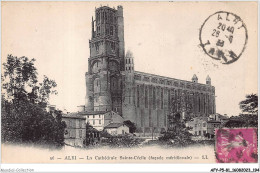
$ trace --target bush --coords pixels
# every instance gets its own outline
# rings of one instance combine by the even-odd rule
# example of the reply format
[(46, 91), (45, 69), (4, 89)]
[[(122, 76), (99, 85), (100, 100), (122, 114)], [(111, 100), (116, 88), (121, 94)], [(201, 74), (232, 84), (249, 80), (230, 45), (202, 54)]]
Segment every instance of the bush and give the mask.
[(102, 143), (105, 145), (112, 147), (117, 147), (121, 148), (126, 147), (128, 148), (137, 146), (144, 140), (136, 138), (135, 138), (129, 135), (124, 135), (120, 136), (115, 136), (109, 137), (103, 140)]
[(61, 112), (56, 112), (56, 119), (49, 113), (40, 107), (34, 104), (26, 103), (28, 102), (22, 103), (20, 101), (19, 105), (13, 104), (5, 100), (2, 100), (2, 142), (11, 143), (30, 143), (46, 145), (54, 145), (60, 147), (64, 145), (64, 130), (66, 126), (61, 120)]
[(173, 128), (168, 130), (167, 132), (163, 133), (163, 136), (159, 137), (159, 141), (164, 142), (165, 142), (169, 145), (180, 146), (184, 146), (189, 145), (193, 143), (194, 143), (191, 138), (192, 136), (192, 135), (189, 131), (190, 128), (185, 126), (184, 122), (180, 121), (176, 121)]

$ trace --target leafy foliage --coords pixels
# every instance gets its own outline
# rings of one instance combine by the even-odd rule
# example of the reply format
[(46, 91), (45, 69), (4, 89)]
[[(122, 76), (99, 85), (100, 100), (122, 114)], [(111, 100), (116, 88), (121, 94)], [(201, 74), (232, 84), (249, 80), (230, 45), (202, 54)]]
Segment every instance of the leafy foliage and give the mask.
[(132, 137), (134, 136), (128, 135), (118, 135), (120, 136), (115, 136), (109, 137), (105, 139), (102, 141), (103, 145), (107, 146), (121, 148), (122, 146), (122, 148), (126, 147), (128, 148), (137, 146), (144, 140), (142, 139)]
[(64, 130), (66, 126), (64, 122), (61, 122), (61, 112), (56, 112), (56, 118), (50, 113), (47, 112), (39, 106), (28, 102), (20, 102), (19, 105), (16, 103), (12, 103), (2, 99), (2, 141), (10, 143), (31, 143), (47, 144), (54, 145), (59, 147), (63, 145), (64, 138), (63, 133), (64, 135)]
[(238, 116), (234, 116), (230, 117), (229, 122), (228, 120), (225, 124), (225, 127), (233, 128), (234, 127), (258, 127), (258, 118), (257, 114), (242, 114)]
[(246, 99), (242, 101), (239, 103), (240, 107), (241, 108), (243, 112), (250, 113), (258, 113), (258, 98), (257, 94), (249, 94), (251, 95), (246, 95)]
[[(182, 93), (179, 98), (178, 96), (176, 99), (171, 100), (171, 111), (169, 115), (168, 116), (168, 128), (167, 132), (163, 133), (163, 136), (158, 138), (161, 141), (166, 142), (171, 145), (176, 145), (183, 146), (191, 144), (193, 142), (191, 138), (192, 136), (191, 132), (189, 134), (190, 127), (186, 127), (185, 122), (191, 119), (193, 115), (192, 114), (192, 107), (191, 100), (186, 95)], [(182, 118), (181, 114), (182, 112), (186, 112), (187, 116)]]
[(170, 127), (167, 132), (165, 132), (163, 136), (158, 138), (160, 139), (158, 140), (166, 142), (169, 144), (180, 146), (183, 146), (188, 145), (192, 143), (192, 138), (191, 140), (192, 134), (188, 131), (192, 128), (188, 127), (186, 127), (185, 122), (177, 119), (175, 119), (175, 123), (171, 126)]
[(37, 70), (34, 65), (35, 59), (30, 60), (26, 57), (22, 57), (18, 58), (8, 54), (7, 62), (3, 64), (3, 70), (2, 81), (3, 85), (2, 92), (2, 102), (1, 106), (2, 110), (2, 142), (14, 143), (16, 142), (29, 143), (50, 144), (58, 147), (64, 145), (64, 130), (66, 126), (64, 122), (61, 121), (62, 116), (60, 111), (55, 111), (49, 114), (45, 109), (47, 105), (50, 94), (57, 93), (54, 89), (57, 85), (54, 81), (45, 76), (42, 83), (38, 83)]
[(22, 57), (18, 58), (9, 54), (7, 57), (7, 62), (3, 63), (3, 67), (4, 71), (2, 76), (2, 84), (3, 86), (2, 95), (4, 95), (6, 99), (14, 103), (18, 103), (22, 101), (26, 101), (37, 104), (43, 107), (46, 107), (50, 94), (57, 94), (57, 91), (53, 89), (57, 86), (55, 81), (50, 79), (45, 75), (42, 83), (38, 83), (37, 69), (34, 65), (35, 59), (30, 60), (26, 57)]
[(225, 123), (225, 127), (230, 127), (228, 128), (237, 127), (258, 127), (258, 96), (255, 94), (249, 94), (251, 95), (246, 95), (246, 99), (242, 101), (239, 103), (240, 107), (242, 110), (242, 112), (248, 113), (250, 114), (241, 114), (238, 116), (234, 116), (230, 117), (228, 121)]
[(129, 132), (131, 133), (135, 133), (136, 129), (136, 125), (132, 122), (129, 120), (122, 122), (127, 126), (129, 127)]

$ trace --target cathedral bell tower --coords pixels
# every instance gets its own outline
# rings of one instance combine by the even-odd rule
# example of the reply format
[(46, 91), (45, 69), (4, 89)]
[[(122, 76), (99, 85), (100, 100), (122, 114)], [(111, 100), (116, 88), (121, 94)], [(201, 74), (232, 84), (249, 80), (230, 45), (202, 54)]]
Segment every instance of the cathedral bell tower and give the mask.
[(89, 42), (90, 54), (88, 61), (88, 71), (86, 74), (86, 84), (87, 88), (86, 95), (86, 102), (85, 106), (87, 111), (110, 111), (112, 110), (121, 114), (122, 112), (122, 79), (120, 71), (124, 69), (124, 31), (123, 10), (123, 6), (118, 6), (117, 9), (111, 8), (107, 6), (102, 6), (95, 9), (95, 18), (92, 17), (92, 36)]

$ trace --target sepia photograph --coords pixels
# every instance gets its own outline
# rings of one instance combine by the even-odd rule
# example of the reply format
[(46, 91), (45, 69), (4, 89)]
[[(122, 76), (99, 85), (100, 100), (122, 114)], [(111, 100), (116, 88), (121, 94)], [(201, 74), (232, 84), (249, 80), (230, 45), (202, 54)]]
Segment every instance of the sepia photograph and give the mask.
[[(155, 2), (125, 2), (51, 1), (1, 1), (1, 28), (1, 164), (28, 164), (37, 163), (54, 164), (74, 163), (89, 164), (94, 163), (105, 164), (129, 163), (156, 164), (168, 163), (179, 164), (203, 164), (236, 163), (236, 165), (251, 164), (250, 172), (259, 172), (258, 159), (258, 1), (236, 2)], [(209, 172), (219, 172), (218, 167), (212, 167)], [(3, 167), (2, 171), (9, 171)]]

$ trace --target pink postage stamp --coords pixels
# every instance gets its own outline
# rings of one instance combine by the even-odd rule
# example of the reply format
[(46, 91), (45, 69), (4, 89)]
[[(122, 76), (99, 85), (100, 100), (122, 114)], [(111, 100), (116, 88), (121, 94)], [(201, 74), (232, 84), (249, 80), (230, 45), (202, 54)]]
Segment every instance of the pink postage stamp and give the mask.
[(258, 158), (257, 143), (257, 129), (255, 128), (238, 128), (234, 129), (217, 129), (216, 132), (216, 161), (219, 163), (256, 163)]

